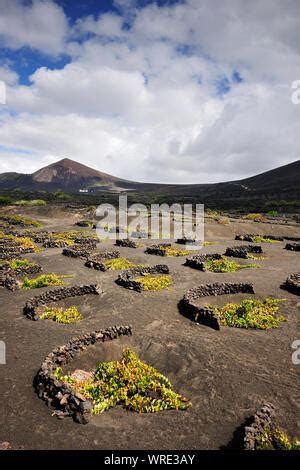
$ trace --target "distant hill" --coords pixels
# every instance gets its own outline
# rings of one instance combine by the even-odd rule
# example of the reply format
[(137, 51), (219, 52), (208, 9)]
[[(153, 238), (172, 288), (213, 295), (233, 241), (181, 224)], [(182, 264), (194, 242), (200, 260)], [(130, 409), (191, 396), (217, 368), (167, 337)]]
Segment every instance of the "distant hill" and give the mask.
[(209, 206), (232, 207), (230, 208), (253, 205), (262, 205), (264, 201), (272, 200), (279, 201), (300, 201), (300, 160), (243, 180), (206, 184), (157, 184), (143, 183), (125, 180), (116, 177), (96, 170), (67, 158), (40, 169), (33, 174), (7, 173), (0, 174), (0, 190), (5, 192), (18, 190), (27, 192), (44, 191), (50, 192), (61, 191), (76, 194), (83, 191), (95, 196), (104, 192), (114, 192), (128, 191), (139, 194), (141, 199), (162, 197), (165, 202), (195, 202), (204, 203)]
[(8, 173), (0, 174), (0, 189), (16, 190), (15, 189), (30, 191), (38, 191), (42, 190), (51, 192), (56, 191), (63, 191), (72, 193), (77, 192), (81, 189), (87, 189), (92, 187), (106, 190), (117, 190), (123, 180), (91, 168), (87, 166), (67, 158), (66, 158), (42, 168), (34, 173), (29, 175), (14, 173)]

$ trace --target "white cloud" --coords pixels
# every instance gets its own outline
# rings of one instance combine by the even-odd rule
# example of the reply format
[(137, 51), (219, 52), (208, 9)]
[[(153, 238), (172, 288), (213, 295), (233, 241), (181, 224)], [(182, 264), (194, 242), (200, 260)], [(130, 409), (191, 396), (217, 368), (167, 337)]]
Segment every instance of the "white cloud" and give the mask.
[[(72, 30), (66, 33), (64, 25), (58, 44), (50, 47), (58, 52), (67, 33), (73, 40), (65, 46), (73, 61), (62, 69), (50, 70), (41, 66), (31, 77), (32, 85), (20, 87), (12, 75), (7, 92), (8, 105), (17, 115), (6, 113), (0, 115), (1, 141), (3, 145), (33, 150), (35, 156), (30, 157), (30, 169), (66, 156), (127, 179), (150, 181), (203, 183), (245, 177), (300, 158), (296, 144), (299, 133), (299, 107), (291, 103), (291, 82), (300, 78), (297, 19), (300, 7), (298, 1), (290, 0), (284, 3), (277, 1), (254, 1), (245, 5), (237, 0), (226, 0), (221, 4), (215, 0), (189, 0), (185, 3), (161, 8), (153, 4), (135, 12), (131, 30), (122, 30), (123, 19), (116, 14), (108, 13), (96, 18), (89, 16), (78, 21)], [(9, 168), (9, 158), (17, 158), (19, 172), (28, 169), (25, 157), (4, 153), (0, 158), (0, 171)], [(226, 76), (231, 90), (222, 97), (217, 94), (216, 81)], [(43, 2), (43, 7), (53, 8), (52, 19), (63, 12), (51, 2)], [(136, 3), (118, 0), (118, 6), (129, 11)], [(237, 70), (244, 79), (241, 83), (234, 82), (231, 75)], [(17, 47), (17, 40), (22, 41), (17, 34), (10, 47)], [(34, 2), (31, 9), (41, 7), (41, 2)], [(84, 38), (84, 33), (93, 33), (92, 37)], [(15, 8), (21, 8), (20, 2), (14, 2)], [(78, 34), (82, 42), (74, 43)], [(15, 168), (15, 159), (10, 166)]]
[(32, 4), (26, 4), (20, 0), (1, 0), (0, 7), (0, 41), (3, 45), (12, 49), (18, 49), (27, 46), (45, 53), (46, 54), (54, 55), (63, 52), (65, 40), (68, 30), (68, 23), (63, 10), (53, 0), (33, 0)]

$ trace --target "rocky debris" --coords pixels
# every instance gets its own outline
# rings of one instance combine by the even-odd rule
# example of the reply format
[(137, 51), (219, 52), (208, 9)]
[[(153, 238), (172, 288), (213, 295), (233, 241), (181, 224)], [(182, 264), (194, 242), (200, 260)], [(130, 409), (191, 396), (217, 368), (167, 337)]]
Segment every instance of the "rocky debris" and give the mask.
[(109, 250), (101, 252), (100, 252), (91, 256), (90, 255), (85, 263), (85, 266), (91, 268), (102, 271), (106, 271), (107, 269), (106, 264), (105, 266), (104, 262), (110, 259), (120, 258), (120, 252), (116, 250), (108, 251)]
[(161, 256), (166, 256), (166, 249), (171, 247), (172, 245), (169, 243), (160, 243), (162, 244), (158, 244), (150, 245), (150, 246), (146, 248), (145, 253), (150, 254)]
[(93, 226), (93, 222), (89, 220), (81, 220), (77, 222), (76, 221), (75, 225), (81, 227), (91, 227)]
[(239, 245), (241, 246), (228, 247), (225, 252), (225, 256), (228, 256), (242, 258), (247, 259), (249, 253), (259, 254), (263, 253), (263, 251), (260, 245)]
[(92, 253), (95, 248), (96, 250), (96, 243), (91, 243), (93, 244), (87, 243), (89, 244), (76, 244), (72, 246), (66, 247), (62, 250), (62, 254), (66, 256), (76, 258), (87, 259)]
[(191, 239), (193, 238), (184, 237), (176, 240), (175, 243), (185, 245), (201, 245), (201, 242), (199, 240)]
[(38, 296), (32, 298), (26, 301), (23, 311), (27, 318), (34, 320), (39, 320), (39, 307), (43, 306), (47, 306), (49, 303), (53, 303), (70, 297), (74, 297), (92, 294), (99, 295), (102, 293), (100, 286), (91, 284), (92, 285), (88, 285), (65, 287), (60, 287), (54, 290), (47, 291)]
[(281, 288), (286, 290), (296, 295), (300, 295), (300, 272), (298, 273), (293, 274), (286, 279), (285, 283), (281, 285)]
[(270, 429), (270, 428), (274, 427), (275, 417), (275, 410), (274, 406), (270, 403), (266, 403), (256, 412), (251, 421), (248, 425), (244, 427), (244, 443), (243, 449), (246, 450), (257, 450), (257, 449), (261, 443), (259, 439), (265, 431)]
[(235, 240), (245, 241), (250, 242), (255, 242), (255, 238), (258, 237), (262, 237), (267, 238), (271, 240), (278, 241), (283, 241), (285, 237), (272, 235), (268, 235), (250, 234), (246, 234), (244, 235), (236, 235)]
[(197, 299), (208, 296), (213, 296), (229, 294), (245, 293), (254, 294), (253, 284), (247, 283), (214, 283), (212, 284), (202, 284), (196, 287), (189, 289), (181, 300), (178, 305), (180, 313), (191, 320), (211, 327), (216, 330), (220, 330), (220, 324), (217, 316), (213, 310), (206, 306), (197, 306)]
[(117, 239), (115, 245), (118, 246), (132, 248), (137, 248), (138, 246), (136, 242), (132, 240), (128, 239)]
[(202, 271), (206, 271), (206, 267), (205, 266), (207, 262), (207, 261), (214, 260), (218, 260), (222, 259), (222, 255), (220, 254), (214, 253), (216, 254), (198, 254), (190, 256), (186, 258), (185, 265)]
[[(74, 357), (79, 355), (90, 346), (98, 342), (102, 342), (116, 339), (121, 336), (130, 336), (132, 333), (132, 326), (114, 326), (103, 330), (99, 330), (73, 337), (68, 343), (63, 346), (55, 348), (45, 359), (34, 380), (34, 387), (38, 397), (45, 401), (47, 405), (55, 408), (55, 414), (59, 420), (71, 415), (75, 422), (86, 425), (89, 421), (90, 413), (93, 407), (92, 402), (74, 390), (71, 384), (58, 380), (54, 373), (58, 367), (62, 367), (69, 363)], [(85, 371), (75, 371), (75, 373), (83, 377), (83, 372), (86, 373)]]
[(115, 282), (120, 285), (128, 289), (134, 290), (140, 292), (144, 289), (141, 283), (135, 280), (136, 277), (140, 277), (149, 274), (169, 274), (169, 269), (167, 265), (156, 265), (154, 266), (144, 266), (146, 267), (138, 266), (121, 272)]
[(287, 243), (285, 247), (286, 250), (295, 251), (300, 251), (300, 243)]

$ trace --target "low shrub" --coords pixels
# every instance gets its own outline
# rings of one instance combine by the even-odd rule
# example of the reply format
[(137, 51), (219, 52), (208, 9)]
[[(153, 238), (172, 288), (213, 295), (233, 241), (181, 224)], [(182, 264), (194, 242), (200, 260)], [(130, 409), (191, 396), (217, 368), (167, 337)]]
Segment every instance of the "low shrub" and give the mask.
[(279, 214), (277, 210), (271, 210), (267, 212), (267, 215), (271, 217), (277, 217)]
[(28, 279), (30, 278), (25, 277), (23, 283), (21, 284), (21, 288), (24, 289), (31, 289), (40, 288), (48, 286), (63, 286), (64, 284), (63, 279), (71, 276), (59, 276), (54, 273), (49, 273), (51, 274), (45, 274), (33, 279)]
[(147, 273), (144, 276), (136, 278), (135, 281), (140, 283), (141, 284), (144, 291), (156, 291), (164, 289), (168, 289), (172, 284), (172, 276), (168, 275), (164, 275), (152, 276), (151, 274)]
[(43, 206), (47, 205), (47, 202), (44, 200), (40, 199), (36, 199), (34, 200), (23, 200), (15, 201), (14, 203), (15, 205), (24, 206)]
[(56, 369), (55, 375), (58, 379), (72, 384), (75, 390), (93, 402), (92, 414), (98, 414), (116, 406), (121, 405), (126, 409), (141, 413), (150, 413), (173, 409), (180, 410), (186, 410), (192, 406), (189, 400), (173, 391), (171, 382), (153, 367), (141, 361), (132, 349), (126, 347), (120, 361), (104, 362), (99, 365), (94, 373), (85, 381), (79, 381), (71, 376), (61, 376), (61, 368)]
[(248, 213), (244, 218), (248, 220), (251, 220), (257, 222), (264, 222), (265, 220), (265, 218), (263, 214), (257, 213)]
[(103, 263), (107, 269), (112, 270), (122, 270), (131, 268), (135, 266), (136, 265), (125, 258), (120, 258), (122, 257), (118, 258), (113, 258), (103, 262)]
[(8, 196), (0, 196), (0, 205), (8, 205), (12, 204), (12, 198)]
[(66, 324), (75, 323), (81, 321), (83, 317), (76, 307), (72, 306), (64, 310), (62, 308), (54, 307), (46, 307), (44, 311), (40, 316), (40, 319), (50, 319), (56, 322)]
[(218, 317), (221, 324), (225, 326), (243, 328), (265, 329), (276, 328), (280, 325), (281, 322), (286, 321), (285, 317), (281, 316), (275, 317), (275, 315), (279, 309), (278, 305), (283, 299), (278, 299), (266, 298), (265, 301), (254, 299), (245, 299), (238, 304), (230, 303), (222, 307), (209, 305), (209, 306), (215, 313)]
[(54, 193), (55, 198), (61, 200), (70, 200), (71, 198), (71, 196), (70, 195), (65, 193), (62, 191), (58, 191)]

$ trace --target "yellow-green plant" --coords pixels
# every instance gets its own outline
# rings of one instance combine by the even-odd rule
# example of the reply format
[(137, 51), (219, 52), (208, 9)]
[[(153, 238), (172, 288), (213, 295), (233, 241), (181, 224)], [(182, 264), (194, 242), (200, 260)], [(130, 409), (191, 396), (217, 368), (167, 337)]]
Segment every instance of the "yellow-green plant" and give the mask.
[(12, 215), (4, 214), (0, 214), (0, 220), (2, 220), (8, 224), (9, 225), (25, 225), (37, 227), (41, 227), (41, 224), (35, 220), (27, 217)]
[(168, 275), (161, 275), (153, 276), (149, 273), (146, 273), (144, 276), (136, 278), (135, 281), (140, 283), (142, 285), (142, 289), (145, 291), (156, 291), (164, 289), (168, 289), (172, 284), (173, 283), (172, 278), (172, 276)]
[(284, 299), (265, 298), (267, 299), (263, 301), (256, 299), (248, 299), (242, 300), (239, 304), (229, 303), (222, 307), (210, 305), (208, 307), (213, 310), (218, 317), (221, 324), (225, 326), (243, 328), (265, 329), (276, 328), (280, 325), (281, 322), (286, 321), (286, 317), (280, 316), (276, 317), (275, 315), (279, 309), (278, 304)]
[(245, 216), (245, 219), (250, 220), (257, 222), (264, 222), (266, 220), (264, 216), (262, 214), (258, 213), (250, 213)]
[(190, 250), (185, 250), (179, 249), (172, 247), (168, 247), (160, 246), (160, 249), (164, 250), (166, 256), (171, 257), (187, 256), (191, 254), (193, 252)]
[(54, 373), (55, 377), (71, 384), (73, 388), (85, 397), (93, 401), (93, 408), (92, 413), (97, 414), (114, 407), (120, 405), (126, 409), (141, 413), (150, 413), (173, 409), (180, 410), (186, 410), (192, 406), (189, 400), (173, 391), (171, 382), (153, 367), (141, 361), (132, 349), (126, 347), (120, 361), (104, 362), (99, 365), (91, 378), (85, 381), (81, 382), (69, 376), (63, 376), (59, 367)]
[(26, 259), (14, 259), (9, 262), (9, 267), (14, 270), (16, 270), (22, 268), (35, 266), (35, 263), (31, 262), (30, 262)]
[(53, 307), (46, 307), (42, 314), (40, 316), (41, 319), (50, 319), (56, 322), (66, 324), (75, 323), (81, 321), (83, 317), (75, 305), (64, 310), (63, 308)]
[(26, 277), (25, 276), (23, 283), (21, 284), (21, 288), (24, 289), (31, 289), (44, 287), (49, 286), (63, 286), (64, 284), (63, 279), (67, 277), (72, 277), (70, 276), (59, 276), (54, 273), (49, 273), (51, 274), (46, 274), (36, 277), (38, 278), (30, 279)]
[(285, 432), (278, 428), (268, 428), (258, 437), (257, 442), (258, 440), (257, 450), (300, 450), (300, 441), (298, 440), (294, 441), (290, 441), (288, 437)]
[(274, 240), (274, 239), (259, 235), (256, 235), (252, 237), (253, 242), (256, 243), (280, 243), (280, 241), (278, 240)]
[(251, 264), (241, 265), (233, 261), (229, 261), (226, 257), (221, 259), (214, 259), (207, 261), (206, 265), (206, 269), (209, 271), (220, 273), (236, 272), (238, 270), (246, 268), (254, 268), (259, 267), (259, 266), (255, 264)]
[(103, 263), (107, 269), (112, 270), (122, 270), (131, 268), (135, 266), (136, 265), (125, 258), (120, 258), (122, 257), (118, 258), (113, 258), (103, 262)]

